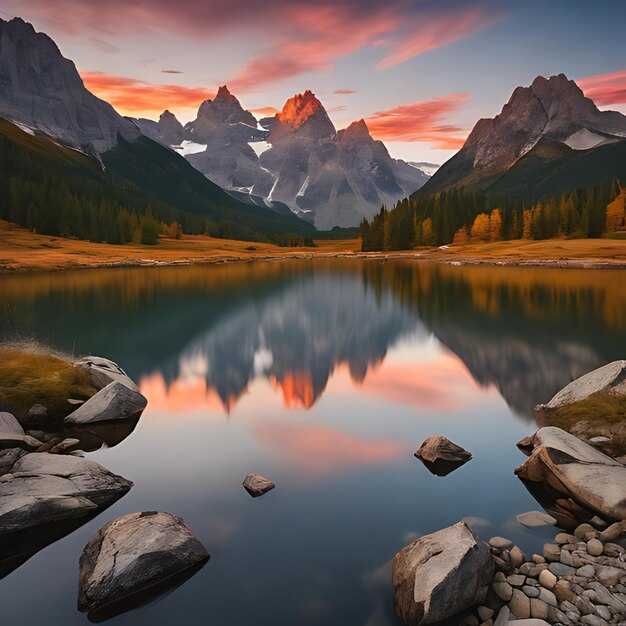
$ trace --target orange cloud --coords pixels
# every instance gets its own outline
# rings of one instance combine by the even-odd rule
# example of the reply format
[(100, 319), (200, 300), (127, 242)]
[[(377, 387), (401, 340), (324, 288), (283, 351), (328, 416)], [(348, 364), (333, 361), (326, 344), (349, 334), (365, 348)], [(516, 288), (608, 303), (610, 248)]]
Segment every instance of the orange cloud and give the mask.
[(441, 123), (447, 116), (463, 106), (470, 96), (466, 93), (457, 93), (411, 104), (397, 106), (391, 109), (377, 112), (365, 120), (372, 135), (381, 140), (419, 142), (431, 143), (437, 149), (455, 150), (460, 148), (464, 142), (468, 131), (457, 126)]
[(587, 97), (591, 99), (598, 105), (603, 106), (626, 103), (626, 70), (621, 70), (615, 72), (599, 75), (589, 77), (576, 81)]
[(143, 114), (150, 112), (160, 113), (167, 109), (198, 107), (201, 102), (215, 95), (213, 91), (209, 91), (203, 88), (191, 88), (178, 85), (162, 84), (151, 84), (140, 80), (91, 71), (80, 73), (85, 86), (96, 95), (110, 103), (121, 113), (131, 115), (139, 113)]
[(257, 441), (268, 448), (275, 455), (282, 458), (290, 464), (310, 474), (325, 474), (349, 467), (381, 464), (396, 458), (400, 458), (411, 448), (407, 443), (394, 440), (366, 439), (322, 425), (303, 425), (268, 419), (259, 419), (251, 422), (251, 430)]
[(354, 90), (346, 89), (340, 89), (336, 90), (332, 93), (339, 95), (348, 95), (358, 93)]
[(254, 114), (260, 115), (266, 117), (271, 117), (279, 113), (279, 110), (274, 107), (269, 106), (253, 109), (249, 110)]

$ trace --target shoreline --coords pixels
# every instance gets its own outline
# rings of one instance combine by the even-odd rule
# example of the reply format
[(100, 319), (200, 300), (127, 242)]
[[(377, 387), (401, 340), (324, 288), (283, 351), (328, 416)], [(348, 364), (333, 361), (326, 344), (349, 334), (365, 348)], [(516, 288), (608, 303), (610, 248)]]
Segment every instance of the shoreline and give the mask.
[(349, 259), (349, 260), (386, 262), (393, 261), (406, 261), (425, 262), (456, 266), (525, 267), (559, 269), (598, 270), (626, 270), (626, 260), (598, 259), (579, 259), (575, 258), (563, 259), (508, 257), (495, 257), (490, 258), (458, 255), (454, 254), (433, 254), (413, 252), (321, 252), (319, 253), (286, 253), (282, 255), (251, 255), (247, 256), (229, 255), (214, 255), (203, 257), (186, 257), (163, 260), (147, 258), (131, 258), (94, 260), (87, 263), (73, 262), (65, 263), (55, 266), (31, 266), (19, 263), (4, 264), (0, 263), (0, 275), (13, 275), (88, 270), (126, 268), (180, 267), (253, 263), (269, 263), (291, 261), (315, 261)]

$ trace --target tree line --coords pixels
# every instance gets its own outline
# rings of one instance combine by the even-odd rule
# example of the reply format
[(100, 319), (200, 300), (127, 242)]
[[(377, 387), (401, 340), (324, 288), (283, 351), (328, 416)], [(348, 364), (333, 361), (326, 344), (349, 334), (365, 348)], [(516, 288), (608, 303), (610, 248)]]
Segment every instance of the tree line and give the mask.
[(494, 198), (477, 189), (455, 188), (427, 196), (416, 195), (400, 201), (389, 211), (383, 206), (370, 222), (366, 218), (361, 222), (360, 231), (363, 251), (409, 249), (415, 246), (439, 246), (454, 243), (465, 243), (521, 239), (575, 238), (598, 237), (608, 231), (620, 230), (626, 227), (624, 219), (624, 202), (626, 191), (622, 191), (620, 182), (616, 180), (609, 184), (603, 183), (559, 196), (546, 196), (535, 202), (518, 202), (510, 199)]

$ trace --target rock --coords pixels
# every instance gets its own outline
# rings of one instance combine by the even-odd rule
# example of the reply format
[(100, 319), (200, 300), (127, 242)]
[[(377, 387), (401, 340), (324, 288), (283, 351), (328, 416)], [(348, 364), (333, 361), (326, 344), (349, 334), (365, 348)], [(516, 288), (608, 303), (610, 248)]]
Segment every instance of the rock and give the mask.
[(512, 574), (507, 577), (506, 581), (514, 587), (522, 587), (526, 579), (526, 576), (519, 574)]
[(588, 615), (584, 615), (581, 619), (581, 623), (591, 626), (609, 626), (609, 623), (597, 615), (590, 614)]
[(587, 544), (587, 552), (592, 556), (599, 556), (602, 554), (604, 547), (601, 541), (597, 539), (591, 539)]
[(570, 383), (555, 395), (543, 408), (553, 409), (565, 406), (583, 400), (596, 393), (603, 391), (608, 391), (618, 394), (626, 394), (625, 374), (626, 370), (626, 360), (615, 361), (586, 374)]
[(610, 611), (606, 606), (600, 605), (596, 607), (596, 611), (599, 616), (604, 619), (608, 621), (611, 620), (612, 616)]
[(530, 598), (530, 613), (533, 618), (547, 619), (549, 615), (549, 606), (542, 600), (538, 598)]
[(541, 587), (539, 594), (539, 599), (548, 605), (554, 606), (558, 606), (557, 598), (553, 592), (545, 588)]
[(615, 542), (622, 534), (626, 534), (626, 521), (620, 521), (622, 522), (617, 522), (611, 525), (600, 533), (598, 538), (604, 543)]
[(516, 515), (516, 518), (522, 525), (531, 528), (533, 528), (556, 524), (557, 520), (553, 517), (543, 512), (537, 511), (530, 511), (528, 512)]
[(138, 387), (134, 382), (119, 365), (108, 359), (102, 357), (92, 356), (87, 356), (75, 361), (74, 366), (88, 371), (93, 385), (98, 389), (102, 389), (111, 383), (116, 381), (125, 385), (134, 391), (138, 391)]
[(530, 600), (520, 589), (514, 589), (511, 600), (509, 601), (508, 606), (512, 614), (519, 618), (526, 618), (530, 617)]
[(445, 476), (470, 460), (473, 455), (459, 446), (449, 441), (446, 437), (440, 436), (431, 436), (425, 440), (415, 454), (434, 475)]
[(518, 546), (514, 546), (510, 551), (510, 562), (513, 568), (517, 568), (521, 566), (524, 561), (524, 555)]
[(546, 561), (555, 561), (559, 560), (560, 556), (560, 547), (556, 545), (552, 544), (544, 544), (543, 553), (544, 551), (544, 556)]
[(275, 488), (275, 485), (272, 481), (258, 474), (251, 473), (246, 476), (243, 482), (244, 487), (252, 497), (258, 497)]
[(50, 454), (61, 454), (67, 452), (71, 450), (80, 444), (80, 440), (75, 438), (65, 438), (60, 442), (53, 446), (50, 450)]
[(499, 598), (506, 602), (510, 600), (513, 594), (513, 587), (507, 582), (503, 582), (499, 581), (493, 583), (492, 587), (495, 592)]
[(587, 523), (583, 523), (576, 528), (574, 532), (574, 536), (579, 539), (584, 539), (586, 534), (590, 532), (595, 532), (594, 527)]
[(556, 584), (558, 579), (555, 574), (548, 570), (543, 570), (539, 575), (538, 579), (541, 586), (547, 589), (552, 589)]
[(139, 417), (148, 402), (143, 395), (124, 384), (116, 381), (110, 383), (99, 391), (82, 405), (65, 417), (64, 422), (72, 424), (86, 424)]
[(556, 598), (559, 603), (565, 601), (571, 601), (574, 596), (569, 582), (565, 580), (559, 580), (552, 589), (552, 591), (556, 597)]
[(446, 619), (465, 609), (482, 604), (485, 600), (495, 568), (488, 546), (474, 535), (464, 521), (429, 535), (421, 537), (401, 550), (394, 558), (392, 578), (395, 608), (398, 614), (408, 626), (418, 626)]
[(0, 433), (0, 450), (15, 448), (20, 448), (24, 450), (37, 450), (43, 443), (29, 435), (23, 434)]
[(516, 445), (520, 451), (522, 451), (526, 456), (530, 456), (534, 447), (533, 438), (532, 436), (527, 436), (518, 441)]
[(556, 543), (561, 544), (576, 543), (577, 537), (567, 533), (558, 533), (555, 538)]
[(550, 623), (542, 619), (533, 618), (527, 619), (516, 620), (513, 622), (509, 622), (514, 624), (514, 626), (550, 626)]
[(605, 586), (612, 587), (618, 584), (622, 577), (626, 576), (626, 568), (619, 568), (606, 565), (600, 565), (595, 568), (595, 578)]
[(28, 413), (28, 417), (29, 421), (34, 422), (41, 422), (46, 420), (48, 414), (47, 409), (44, 405), (40, 404), (34, 404), (30, 409)]
[(525, 481), (546, 486), (567, 497), (585, 509), (611, 519), (626, 520), (626, 467), (572, 435), (556, 427), (545, 427), (538, 430), (534, 437), (535, 447), (531, 455), (524, 464), (515, 470), (517, 476)]
[(560, 562), (563, 564), (571, 567), (573, 565), (573, 561), (572, 554), (566, 550), (562, 548), (560, 555)]
[(500, 610), (496, 619), (494, 626), (505, 626), (509, 623), (510, 611), (508, 606), (503, 606)]
[(482, 622), (483, 622), (491, 618), (494, 614), (494, 610), (488, 607), (484, 606), (479, 606), (477, 610), (478, 615), (481, 621)]
[(539, 597), (539, 588), (533, 586), (525, 585), (522, 588), (522, 590), (530, 599)]
[(556, 575), (557, 577), (561, 577), (575, 575), (576, 570), (573, 567), (565, 565), (559, 562), (553, 562), (549, 564), (549, 571)]
[(499, 550), (504, 550), (509, 548), (513, 546), (513, 542), (506, 538), (496, 536), (489, 539), (489, 545)]
[(89, 612), (89, 618), (109, 617), (136, 605), (133, 600), (143, 603), (152, 591), (162, 592), (162, 584), (167, 583), (170, 587), (189, 577), (204, 565), (209, 558), (207, 551), (181, 518), (164, 512), (138, 512), (123, 516), (110, 522), (94, 534), (86, 545), (80, 558), (78, 609), (83, 612)]
[(24, 430), (15, 417), (11, 413), (5, 412), (0, 412), (0, 439), (5, 435), (24, 435)]
[(588, 564), (584, 566), (577, 569), (576, 574), (578, 576), (587, 578), (591, 578), (595, 576), (595, 569), (592, 564)]

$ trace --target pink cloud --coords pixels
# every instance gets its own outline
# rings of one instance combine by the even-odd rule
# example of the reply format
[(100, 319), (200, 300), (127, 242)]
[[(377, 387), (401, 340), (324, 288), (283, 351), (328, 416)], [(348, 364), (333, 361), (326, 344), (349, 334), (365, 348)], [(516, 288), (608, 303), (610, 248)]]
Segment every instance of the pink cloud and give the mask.
[(214, 92), (201, 88), (193, 88), (168, 84), (152, 84), (135, 79), (111, 75), (101, 72), (82, 72), (81, 76), (86, 87), (96, 95), (110, 103), (123, 114), (131, 114), (152, 112), (159, 113), (166, 109), (196, 107), (206, 99), (214, 97)]
[(175, 34), (204, 40), (232, 35), (253, 34), (264, 49), (254, 54), (229, 83), (236, 91), (251, 91), (257, 86), (286, 79), (302, 73), (329, 69), (335, 60), (369, 47), (379, 47), (383, 52), (378, 68), (387, 68), (429, 51), (457, 42), (491, 26), (501, 17), (502, 12), (486, 6), (483, 0), (475, 0), (471, 6), (459, 3), (446, 7), (410, 0), (389, 0), (383, 3), (366, 0), (345, 0), (340, 3), (328, 0), (303, 5), (287, 0), (240, 0), (236, 3), (227, 3), (216, 0), (182, 0), (175, 4), (167, 0), (108, 0), (89, 2), (82, 0), (20, 0), (24, 12), (52, 24), (63, 31), (83, 36), (94, 33), (134, 37), (139, 33)]
[(433, 144), (433, 148), (452, 150), (460, 148), (463, 144), (468, 131), (457, 126), (443, 123), (448, 115), (462, 107), (470, 97), (468, 93), (456, 93), (424, 101), (399, 106), (386, 110), (376, 112), (370, 117), (366, 121), (372, 135), (380, 140), (395, 141), (423, 142)]
[(604, 74), (589, 77), (576, 81), (587, 97), (593, 100), (597, 105), (604, 106), (626, 103), (626, 70), (621, 70), (610, 73)]
[(357, 93), (355, 90), (345, 89), (338, 89), (333, 92), (333, 93), (337, 95), (349, 95)]

